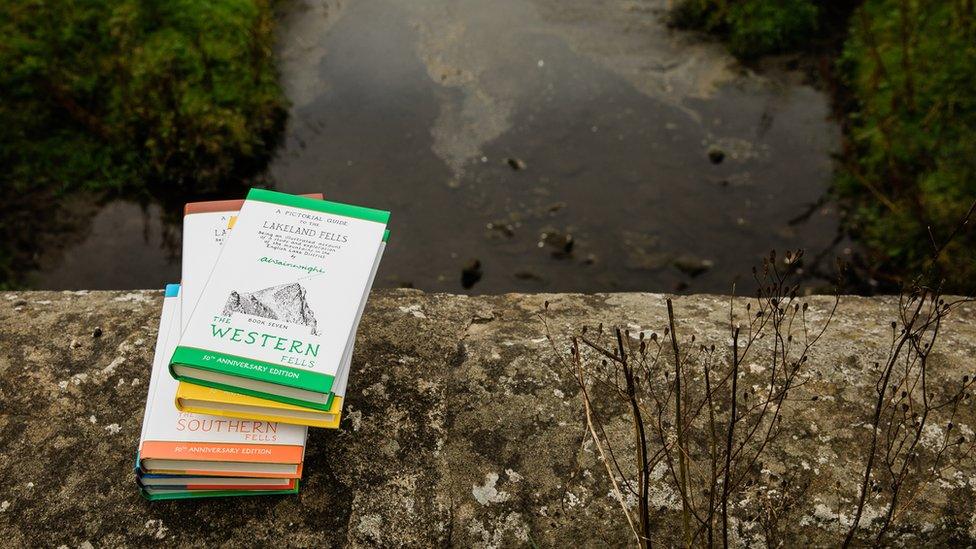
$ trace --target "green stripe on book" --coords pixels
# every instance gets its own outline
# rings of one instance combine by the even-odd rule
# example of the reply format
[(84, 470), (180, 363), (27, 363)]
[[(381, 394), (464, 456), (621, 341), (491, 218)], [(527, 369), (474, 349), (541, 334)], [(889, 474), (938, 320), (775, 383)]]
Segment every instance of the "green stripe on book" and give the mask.
[(173, 365), (178, 364), (226, 374), (325, 394), (331, 392), (334, 376), (289, 367), (244, 357), (190, 347), (178, 346), (170, 360), (170, 373), (177, 378), (172, 369)]
[(194, 384), (221, 390), (288, 404), (323, 412), (328, 412), (332, 407), (335, 394), (330, 393), (325, 403), (317, 403), (254, 390), (250, 389), (227, 385), (222, 383), (199, 379), (191, 376), (176, 376), (179, 380)]
[(247, 195), (247, 200), (254, 200), (286, 206), (355, 218), (386, 224), (390, 216), (390, 212), (386, 211), (322, 200), (261, 189), (252, 188)]

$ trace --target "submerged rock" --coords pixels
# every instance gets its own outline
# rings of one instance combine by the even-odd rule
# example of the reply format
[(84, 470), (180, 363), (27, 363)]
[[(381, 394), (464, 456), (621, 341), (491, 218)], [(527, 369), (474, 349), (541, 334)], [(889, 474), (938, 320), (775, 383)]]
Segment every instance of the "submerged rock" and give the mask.
[(713, 261), (706, 259), (701, 259), (689, 256), (682, 256), (674, 260), (673, 265), (684, 274), (691, 277), (696, 277), (711, 269), (714, 265)]
[(488, 230), (497, 232), (509, 238), (513, 237), (515, 234), (515, 225), (504, 220), (496, 220), (487, 223), (486, 227)]
[(575, 242), (573, 235), (567, 232), (566, 233), (550, 229), (545, 231), (540, 234), (540, 239), (538, 243), (538, 247), (543, 247), (548, 246), (553, 249), (552, 253), (554, 257), (561, 258), (569, 256), (572, 252)]
[(632, 231), (624, 231), (621, 235), (625, 256), (625, 265), (628, 269), (637, 270), (656, 271), (667, 267), (672, 260), (672, 254), (660, 249), (660, 239), (656, 236), (645, 233)]
[(532, 271), (526, 270), (515, 271), (514, 276), (515, 278), (521, 280), (538, 281), (542, 281), (543, 279), (540, 275)]

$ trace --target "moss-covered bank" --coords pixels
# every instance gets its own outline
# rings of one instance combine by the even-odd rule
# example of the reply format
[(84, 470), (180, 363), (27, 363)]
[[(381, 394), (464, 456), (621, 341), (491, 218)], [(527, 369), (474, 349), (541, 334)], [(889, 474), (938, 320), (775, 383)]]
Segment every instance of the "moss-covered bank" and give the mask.
[(849, 154), (837, 178), (836, 190), (852, 204), (849, 217), (851, 229), (869, 249), (871, 263), (883, 274), (904, 275), (925, 269), (936, 248), (946, 247), (938, 257), (935, 273), (946, 278), (951, 290), (969, 293), (976, 291), (976, 230), (956, 230), (976, 197), (976, 13), (973, 2), (917, 2), (905, 0), (869, 0), (853, 16), (840, 64), (854, 104), (848, 119)]
[[(847, 208), (846, 227), (863, 245), (868, 274), (881, 282), (882, 289), (895, 289), (908, 278), (926, 271), (933, 281), (944, 278), (951, 292), (976, 292), (976, 231), (959, 226), (976, 197), (976, 6), (966, 1), (924, 2), (913, 0), (866, 0), (851, 12), (849, 2), (815, 2), (808, 0), (687, 0), (677, 5), (672, 18), (677, 25), (705, 30), (725, 36), (733, 53), (746, 60), (765, 54), (806, 50), (845, 29), (835, 64), (840, 81), (846, 134), (845, 153), (837, 171), (834, 189)], [(936, 250), (941, 250), (934, 265), (932, 259)]]
[(671, 14), (671, 20), (676, 26), (702, 30), (720, 35), (726, 40), (732, 53), (743, 59), (751, 59), (762, 55), (778, 53), (795, 49), (807, 44), (818, 33), (822, 11), (816, 2), (808, 0), (684, 0), (676, 5)]
[[(48, 2), (40, 0), (8, 0), (0, 4), (0, 104), (0, 191), (4, 212), (0, 228), (0, 281), (15, 280), (30, 258), (14, 257), (24, 220), (15, 213), (36, 201), (54, 202), (66, 191), (86, 190), (128, 192), (179, 187), (180, 191), (197, 191), (241, 179), (263, 168), (281, 131), (286, 113), (272, 54), (274, 20), (270, 0), (89, 0), (81, 2)], [(44, 230), (42, 218), (37, 230)]]

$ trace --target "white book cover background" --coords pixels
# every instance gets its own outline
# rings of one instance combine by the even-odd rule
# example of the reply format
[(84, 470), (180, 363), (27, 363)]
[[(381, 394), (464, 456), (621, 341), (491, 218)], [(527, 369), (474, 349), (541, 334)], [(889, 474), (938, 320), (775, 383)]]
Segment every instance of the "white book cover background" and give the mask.
[[(254, 200), (247, 200), (241, 210), (234, 228), (227, 236), (217, 262), (181, 338), (180, 345), (244, 357), (336, 377), (353, 336), (354, 324), (383, 235), (386, 224)], [(288, 340), (287, 349), (296, 341), (302, 342), (301, 350), (316, 346), (315, 357), (306, 352), (284, 352), (273, 345), (261, 345), (263, 333)], [(258, 333), (257, 344), (247, 344), (214, 335), (218, 328), (229, 328)], [(273, 320), (261, 316), (261, 308), (277, 308), (274, 315), (287, 321)]]
[(221, 417), (182, 412), (175, 407), (175, 399), (179, 381), (170, 376), (168, 369), (168, 360), (178, 340), (178, 311), (180, 301), (178, 297), (167, 297), (164, 302), (161, 330), (167, 326), (163, 347), (157, 346), (150, 382), (150, 391), (140, 447), (144, 441), (189, 442), (247, 444), (261, 444), (305, 446), (307, 427), (276, 422), (273, 429), (268, 428), (268, 422), (259, 421), (237, 420)]
[(215, 265), (228, 231), (228, 225), (232, 217), (236, 216), (238, 212), (234, 211), (200, 212), (185, 214), (183, 224), (182, 264), (181, 297), (183, 303), (180, 316), (181, 324), (180, 334), (185, 329), (191, 314)]
[(151, 406), (156, 385), (160, 377), (161, 368), (165, 368), (165, 363), (168, 351), (167, 343), (170, 330), (177, 316), (179, 297), (164, 297), (159, 323), (157, 336), (154, 349), (154, 355), (151, 367), (147, 398), (145, 406), (139, 445), (140, 449), (146, 436), (147, 427), (150, 423)]
[[(228, 227), (232, 218), (238, 216), (238, 210), (228, 211), (191, 213), (184, 217), (183, 241), (183, 277), (180, 293), (181, 306), (179, 315), (181, 324), (180, 335), (184, 331), (189, 321), (191, 313), (196, 306), (203, 289), (216, 263), (226, 236), (233, 229)], [(351, 338), (349, 350), (337, 375), (331, 393), (344, 398), (351, 366), (354, 338)], [(386, 244), (382, 242), (371, 270), (366, 291), (363, 296), (357, 316), (357, 326), (362, 313)]]

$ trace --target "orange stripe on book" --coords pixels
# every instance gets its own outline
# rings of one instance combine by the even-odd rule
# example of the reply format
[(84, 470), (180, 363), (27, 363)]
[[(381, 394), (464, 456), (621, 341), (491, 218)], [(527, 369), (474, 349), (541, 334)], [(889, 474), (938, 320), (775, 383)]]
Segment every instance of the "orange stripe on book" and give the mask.
[[(184, 210), (184, 215), (199, 213), (203, 213), (240, 210), (244, 202), (243, 198), (235, 200), (225, 200), (209, 201), (186, 203)], [(310, 198), (319, 199), (324, 199), (323, 193), (311, 193), (302, 195)]]
[(144, 441), (140, 454), (142, 459), (163, 459), (263, 463), (279, 463), (296, 464), (301, 463), (304, 449), (300, 446), (256, 444), (210, 443), (194, 442)]
[(299, 470), (295, 473), (269, 473), (249, 471), (242, 472), (237, 470), (233, 471), (205, 471), (190, 469), (181, 470), (161, 469), (152, 470), (152, 473), (194, 476), (201, 476), (224, 477), (231, 475), (253, 478), (276, 478), (297, 479), (301, 478), (301, 469), (299, 466)]

